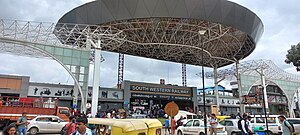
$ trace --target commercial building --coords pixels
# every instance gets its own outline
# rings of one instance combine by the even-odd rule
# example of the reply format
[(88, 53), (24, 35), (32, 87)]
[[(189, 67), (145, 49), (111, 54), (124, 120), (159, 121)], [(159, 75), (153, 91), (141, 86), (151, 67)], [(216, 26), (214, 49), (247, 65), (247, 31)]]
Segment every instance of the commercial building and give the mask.
[[(240, 112), (240, 100), (238, 96), (238, 94), (236, 94), (234, 90), (229, 90), (224, 87), (220, 85), (218, 87), (219, 94), (220, 110), (219, 108), (220, 114), (221, 115), (226, 115), (235, 114), (235, 115)], [(212, 106), (218, 104), (216, 103), (217, 101), (214, 92), (215, 91), (215, 87), (207, 87), (206, 89), (205, 87), (206, 97), (206, 110), (208, 110), (208, 113), (211, 113), (211, 110)], [(259, 104), (250, 104), (252, 105), (247, 105), (245, 106), (246, 110), (246, 112), (251, 112), (254, 114), (260, 114), (262, 111), (262, 106)], [(197, 95), (198, 107), (200, 111), (203, 111), (203, 100), (202, 95), (203, 93), (203, 89), (198, 89), (197, 91)]]
[[(127, 81), (125, 80), (122, 85), (122, 89), (110, 88), (106, 88), (100, 87), (99, 91), (98, 102), (98, 110), (107, 111), (113, 109), (125, 108), (130, 109), (141, 108), (148, 109), (154, 105), (159, 104), (163, 107), (169, 102), (173, 101), (178, 104), (179, 108), (184, 110), (188, 109), (194, 109), (197, 105), (196, 91), (196, 87), (184, 87), (180, 86), (159, 84), (138, 82)], [(0, 91), (1, 97), (11, 96), (16, 97), (32, 97), (41, 98), (39, 97), (48, 98), (58, 98), (60, 106), (64, 106), (72, 108), (78, 108), (81, 104), (81, 99), (79, 98), (78, 104), (74, 106), (73, 102), (74, 94), (74, 85), (55, 84), (41, 83), (29, 82), (30, 77), (26, 76), (20, 76), (0, 75)], [(88, 100), (87, 98), (88, 103), (91, 103), (92, 91), (92, 87), (88, 87)]]

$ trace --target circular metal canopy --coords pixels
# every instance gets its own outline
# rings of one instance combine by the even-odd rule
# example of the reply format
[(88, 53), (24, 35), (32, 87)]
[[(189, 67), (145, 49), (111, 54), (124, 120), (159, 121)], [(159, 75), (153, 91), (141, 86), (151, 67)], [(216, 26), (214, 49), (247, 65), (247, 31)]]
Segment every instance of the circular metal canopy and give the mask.
[[(114, 36), (114, 40), (122, 40), (122, 44), (118, 45), (114, 44), (104, 44), (101, 50), (121, 53), (138, 56), (176, 62), (197, 65), (201, 65), (204, 59), (204, 66), (213, 67), (221, 67), (232, 63), (236, 60), (240, 60), (246, 57), (254, 50), (255, 46), (263, 32), (263, 25), (258, 16), (246, 8), (234, 3), (224, 0), (97, 0), (75, 8), (64, 15), (58, 22), (58, 24), (64, 23), (79, 24), (97, 25), (105, 28), (109, 27), (122, 33), (126, 38), (123, 37), (119, 38)], [(65, 33), (66, 31), (59, 33), (59, 31), (55, 33), (59, 39), (66, 40), (62, 33)], [(202, 48), (201, 37), (204, 44), (204, 57), (201, 57)], [(201, 36), (198, 32), (205, 29), (205, 35)], [(61, 27), (60, 24), (55, 27)], [(72, 31), (67, 32), (72, 34)], [(72, 43), (71, 40), (67, 43)]]

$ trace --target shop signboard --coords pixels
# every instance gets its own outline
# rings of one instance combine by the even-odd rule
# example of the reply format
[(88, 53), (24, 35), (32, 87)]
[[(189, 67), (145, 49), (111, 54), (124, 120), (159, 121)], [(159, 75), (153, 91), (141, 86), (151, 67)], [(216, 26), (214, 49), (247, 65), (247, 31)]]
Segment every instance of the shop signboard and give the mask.
[[(73, 86), (68, 87), (64, 87), (46, 86), (29, 86), (28, 95), (34, 97), (34, 96), (41, 97), (73, 97), (74, 95), (74, 93)], [(98, 98), (99, 97), (101, 99), (123, 99), (123, 91), (119, 90), (109, 89), (100, 89)], [(92, 88), (88, 89), (88, 93), (87, 94), (88, 98), (92, 98)], [(80, 94), (79, 95), (80, 97)]]
[(29, 96), (46, 97), (72, 97), (74, 96), (74, 92), (73, 87), (57, 87), (41, 86), (29, 86), (28, 95)]
[(123, 91), (119, 90), (104, 89), (100, 89), (100, 91), (99, 95), (100, 99), (123, 99)]
[(169, 100), (192, 100), (192, 98), (191, 97), (179, 96), (169, 95), (153, 94), (136, 93), (135, 93), (131, 93), (131, 97), (136, 98), (141, 98), (154, 99)]
[(138, 92), (148, 92), (157, 93), (174, 94), (184, 94), (190, 96), (192, 95), (192, 90), (189, 88), (179, 88), (163, 87), (147, 86), (131, 85), (130, 88), (131, 91)]
[[(224, 98), (220, 98), (220, 100), (219, 100), (221, 105), (239, 105), (239, 99)], [(216, 104), (216, 98), (214, 97), (206, 97), (206, 104), (211, 105)], [(199, 96), (197, 98), (199, 104), (203, 104), (203, 98)]]

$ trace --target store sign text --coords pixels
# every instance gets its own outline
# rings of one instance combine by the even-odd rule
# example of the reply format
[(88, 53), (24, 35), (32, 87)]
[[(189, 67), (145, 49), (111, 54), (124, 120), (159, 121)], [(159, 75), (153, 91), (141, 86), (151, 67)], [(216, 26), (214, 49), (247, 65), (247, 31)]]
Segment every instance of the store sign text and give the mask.
[(134, 98), (142, 98), (155, 99), (170, 100), (192, 100), (192, 98), (190, 97), (176, 96), (166, 95), (150, 94), (144, 94), (136, 93), (132, 93), (131, 97), (132, 96)]
[(180, 94), (191, 94), (191, 90), (178, 89), (170, 88), (165, 88), (155, 87), (151, 87), (141, 86), (131, 85), (131, 90), (134, 91), (152, 92), (159, 93), (165, 93)]

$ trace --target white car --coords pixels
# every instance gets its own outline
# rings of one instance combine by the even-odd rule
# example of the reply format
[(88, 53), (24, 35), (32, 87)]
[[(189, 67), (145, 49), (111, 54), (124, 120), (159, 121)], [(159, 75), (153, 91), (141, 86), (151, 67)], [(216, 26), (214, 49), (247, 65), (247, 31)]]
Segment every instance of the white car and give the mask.
[(68, 123), (61, 119), (57, 116), (47, 115), (41, 115), (36, 117), (30, 121), (29, 120), (27, 128), (29, 133), (29, 134), (34, 135), (38, 133), (60, 133), (65, 125)]
[[(187, 121), (183, 126), (179, 126), (177, 129), (177, 135), (205, 135), (204, 123), (202, 119), (191, 119)], [(217, 129), (218, 135), (227, 135), (227, 130), (226, 132), (225, 127), (219, 124), (218, 123)], [(208, 123), (207, 126), (207, 131), (208, 135), (210, 133), (209, 129), (210, 125)]]
[(239, 119), (223, 119), (225, 120), (218, 122), (222, 125), (225, 126), (226, 132), (227, 130), (228, 135), (239, 135), (241, 134), (241, 130), (238, 129), (238, 123)]

